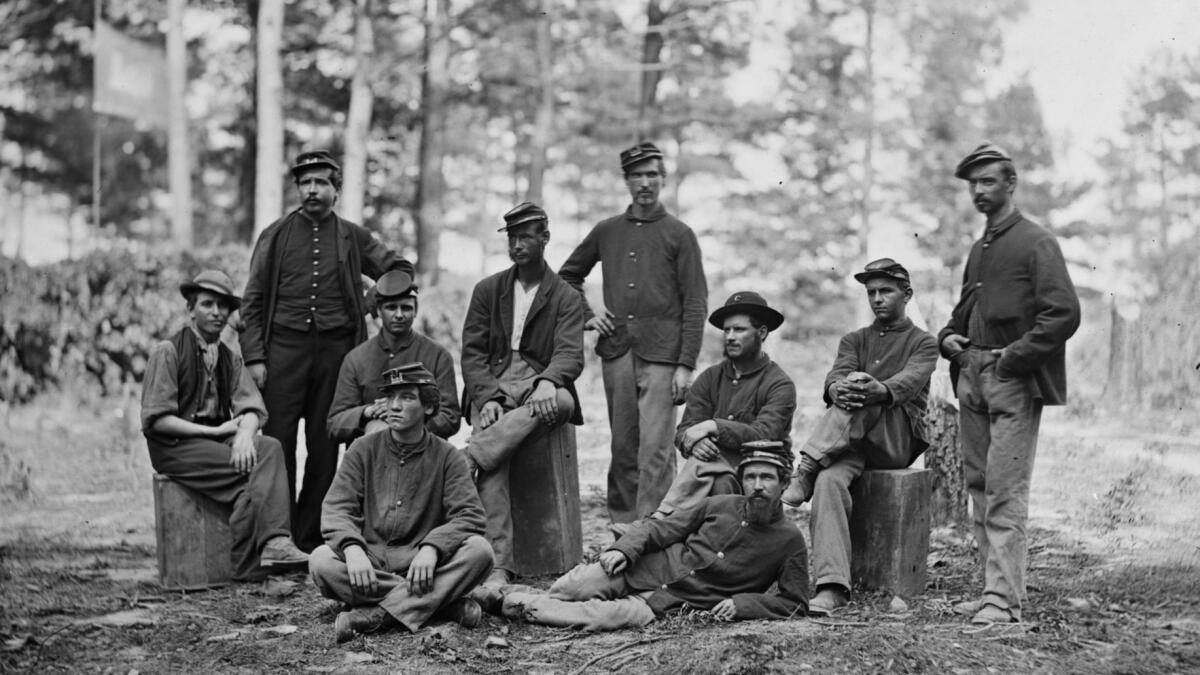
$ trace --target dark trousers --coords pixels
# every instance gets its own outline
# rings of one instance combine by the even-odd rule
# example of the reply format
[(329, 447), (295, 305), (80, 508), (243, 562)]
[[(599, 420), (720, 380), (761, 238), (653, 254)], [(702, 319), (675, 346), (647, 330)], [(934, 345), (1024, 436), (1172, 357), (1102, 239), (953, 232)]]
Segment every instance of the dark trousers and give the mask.
[[(354, 329), (322, 332), (315, 331), (301, 332), (274, 325), (267, 351), (268, 375), (263, 396), (269, 417), (263, 432), (281, 441), (287, 471), (289, 492), (293, 500), (292, 529), (294, 541), (301, 550), (310, 551), (323, 543), (320, 528), (321, 505), (336, 471), (338, 444), (329, 438), (327, 419), (343, 358), (355, 345)], [(304, 420), (307, 455), (300, 492), (296, 495), (296, 437), (300, 418)]]
[(258, 565), (261, 548), (272, 538), (289, 534), (289, 501), (284, 483), (286, 479), (280, 445), (274, 438), (260, 435), (254, 439), (258, 459), (249, 474), (238, 472), (230, 463), (232, 454), (231, 437), (225, 442), (205, 438), (179, 439), (174, 445), (151, 438), (147, 439), (151, 462), (155, 471), (232, 509), (229, 521), (232, 539), (233, 578), (240, 581), (254, 580), (266, 574)]

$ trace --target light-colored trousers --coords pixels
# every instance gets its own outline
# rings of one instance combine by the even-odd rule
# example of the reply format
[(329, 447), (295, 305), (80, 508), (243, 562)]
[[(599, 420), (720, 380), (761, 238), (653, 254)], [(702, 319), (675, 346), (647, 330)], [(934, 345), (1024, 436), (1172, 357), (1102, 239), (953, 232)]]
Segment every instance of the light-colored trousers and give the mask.
[(709, 496), (725, 494), (741, 494), (742, 490), (734, 468), (740, 459), (731, 457), (732, 453), (722, 452), (721, 456), (712, 461), (700, 460), (693, 456), (686, 459), (670, 486), (668, 491), (652, 517), (664, 517), (676, 511), (694, 507)]
[(577, 566), (555, 581), (547, 594), (522, 586), (504, 586), (503, 614), (511, 618), (521, 618), (527, 621), (551, 626), (576, 628), (593, 631), (641, 627), (653, 622), (655, 615), (645, 600), (653, 591), (636, 592), (630, 589), (623, 574), (609, 577), (599, 563), (588, 563)]
[(1036, 450), (1042, 406), (1031, 377), (1000, 378), (995, 371), (996, 357), (988, 351), (969, 349), (963, 355), (957, 393), (960, 405), (960, 429), (964, 458), (964, 477), (971, 500), (974, 530), (984, 574), (984, 602), (1006, 609), (1019, 621), (1026, 593), (1027, 541), (1026, 531), (1030, 481)]
[(408, 570), (376, 570), (378, 587), (375, 593), (361, 593), (350, 585), (346, 562), (326, 544), (316, 548), (310, 555), (309, 565), (310, 575), (317, 589), (326, 597), (339, 600), (351, 606), (379, 605), (411, 631), (416, 631), (430, 619), (437, 611), (465, 595), (486, 577), (492, 569), (492, 549), (482, 536), (472, 535), (466, 539), (455, 552), (436, 567), (433, 582), (433, 588), (425, 594), (419, 595), (409, 593), (405, 576)]
[[(495, 568), (513, 573), (515, 569), (512, 546), (513, 536), (513, 523), (511, 515), (510, 459), (523, 445), (542, 437), (550, 430), (559, 426), (569, 420), (575, 409), (574, 399), (566, 389), (558, 388), (556, 394), (558, 417), (553, 425), (544, 424), (523, 405), (533, 391), (533, 382), (538, 374), (518, 355), (514, 353), (510, 367), (500, 376), (500, 388), (505, 397), (501, 405), (506, 411), (496, 422), (484, 429), (473, 431), (464, 450), (480, 468), (476, 486), (487, 517), (486, 533), (495, 555)], [(472, 423), (478, 427), (478, 409), (473, 404), (471, 414)]]
[(607, 506), (612, 523), (624, 523), (648, 516), (657, 509), (675, 477), (676, 468), (673, 436), (676, 419), (671, 390), (675, 365), (648, 362), (638, 357), (631, 350), (616, 358), (602, 361), (602, 372), (611, 431), (611, 461), (607, 479)]
[(850, 590), (852, 548), (849, 525), (853, 507), (849, 488), (865, 469), (896, 469), (908, 466), (914, 442), (906, 413), (901, 408), (887, 408), (876, 405), (848, 411), (834, 406), (827, 410), (800, 451), (818, 461), (823, 468), (817, 475), (810, 508), (810, 531), (812, 546), (813, 574), (816, 586), (836, 584)]

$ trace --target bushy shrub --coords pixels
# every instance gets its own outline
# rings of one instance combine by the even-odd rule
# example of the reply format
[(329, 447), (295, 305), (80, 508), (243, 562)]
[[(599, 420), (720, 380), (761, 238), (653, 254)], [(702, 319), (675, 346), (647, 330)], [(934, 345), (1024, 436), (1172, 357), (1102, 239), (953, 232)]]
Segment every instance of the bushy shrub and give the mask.
[(21, 404), (47, 388), (86, 380), (98, 385), (104, 395), (118, 390), (122, 383), (141, 381), (150, 347), (185, 320), (183, 301), (178, 284), (210, 266), (229, 272), (238, 288), (242, 287), (248, 263), (248, 249), (239, 245), (183, 252), (131, 242), (121, 242), (77, 259), (34, 267), (17, 260), (0, 257), (0, 400)]

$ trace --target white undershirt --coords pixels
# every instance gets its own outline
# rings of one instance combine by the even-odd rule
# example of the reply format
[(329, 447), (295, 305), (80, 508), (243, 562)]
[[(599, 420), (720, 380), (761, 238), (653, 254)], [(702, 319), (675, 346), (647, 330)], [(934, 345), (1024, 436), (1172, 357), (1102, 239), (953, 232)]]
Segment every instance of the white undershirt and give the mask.
[(514, 300), (513, 305), (513, 329), (510, 346), (513, 351), (519, 350), (527, 317), (534, 298), (540, 286), (540, 282), (526, 291), (519, 280), (514, 280), (513, 289)]

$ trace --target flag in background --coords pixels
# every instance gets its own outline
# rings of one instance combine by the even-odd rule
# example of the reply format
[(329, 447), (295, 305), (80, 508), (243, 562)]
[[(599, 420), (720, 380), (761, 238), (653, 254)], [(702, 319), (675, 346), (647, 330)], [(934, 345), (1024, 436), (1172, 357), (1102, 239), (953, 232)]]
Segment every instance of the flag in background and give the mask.
[(166, 128), (168, 123), (167, 75), (164, 48), (128, 37), (102, 21), (97, 21), (95, 30), (94, 55), (95, 70), (94, 77), (95, 94), (93, 108), (96, 112), (140, 120), (154, 126)]

